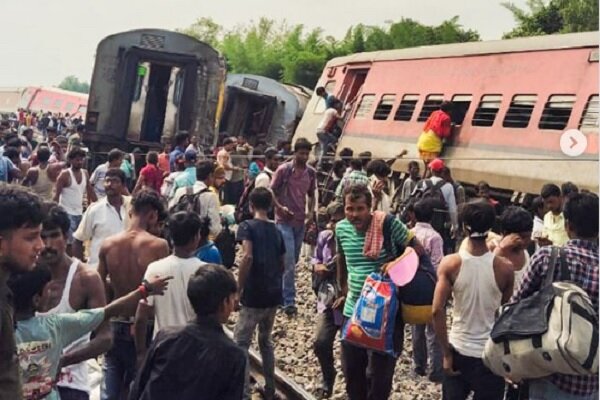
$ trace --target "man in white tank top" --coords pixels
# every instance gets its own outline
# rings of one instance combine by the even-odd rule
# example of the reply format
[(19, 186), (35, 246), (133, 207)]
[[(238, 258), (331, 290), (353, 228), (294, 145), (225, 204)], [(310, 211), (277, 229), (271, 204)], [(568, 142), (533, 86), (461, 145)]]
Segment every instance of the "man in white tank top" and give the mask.
[(71, 245), (73, 241), (73, 234), (77, 229), (82, 218), (83, 212), (83, 207), (84, 193), (87, 193), (88, 205), (97, 200), (96, 195), (89, 181), (89, 176), (87, 170), (83, 169), (84, 162), (86, 157), (85, 151), (80, 148), (73, 148), (68, 155), (68, 160), (70, 164), (70, 168), (62, 171), (57, 180), (54, 196), (54, 201), (61, 205), (69, 216), (70, 222), (70, 227), (67, 239), (67, 253), (71, 255)]
[(54, 188), (58, 177), (64, 167), (64, 163), (62, 162), (49, 163), (50, 155), (50, 148), (44, 145), (40, 145), (36, 152), (39, 165), (30, 168), (27, 172), (23, 181), (23, 186), (28, 186), (45, 201), (52, 201)]
[[(103, 284), (99, 275), (95, 270), (82, 263), (78, 259), (69, 257), (66, 253), (67, 234), (70, 226), (70, 222), (67, 213), (59, 206), (53, 206), (46, 215), (42, 227), (42, 238), (44, 242), (44, 248), (40, 254), (39, 263), (48, 267), (53, 278), (46, 287), (43, 300), (43, 308), (48, 314), (63, 313), (72, 313), (84, 309), (90, 309), (106, 306), (106, 299)], [(108, 322), (104, 322), (96, 329), (94, 338), (90, 341), (90, 334), (86, 335), (65, 349), (61, 361), (62, 368), (57, 385), (62, 400), (89, 400), (90, 387), (88, 381), (88, 369), (85, 361), (106, 352), (110, 348), (111, 336)]]
[[(495, 211), (489, 203), (482, 201), (465, 204), (461, 214), (461, 218), (465, 235), (468, 239), (466, 247), (455, 254), (444, 257), (438, 269), (438, 280), (433, 301), (434, 327), (443, 352), (443, 364), (445, 375), (442, 387), (444, 400), (465, 400), (473, 391), (475, 399), (502, 400), (504, 396), (504, 380), (491, 372), (482, 362), (483, 349), (493, 327), (495, 310), (510, 298), (513, 289), (514, 275), (512, 264), (508, 260), (494, 255), (487, 247), (485, 239), (495, 220)], [(449, 335), (446, 324), (446, 303), (451, 296), (454, 300), (452, 325)]]

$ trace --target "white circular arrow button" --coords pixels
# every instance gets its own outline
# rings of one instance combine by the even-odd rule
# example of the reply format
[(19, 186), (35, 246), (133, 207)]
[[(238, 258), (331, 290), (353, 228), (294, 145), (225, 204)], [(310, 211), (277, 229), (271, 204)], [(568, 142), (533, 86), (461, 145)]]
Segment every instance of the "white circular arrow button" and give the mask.
[(571, 129), (566, 131), (561, 135), (560, 140), (560, 147), (563, 153), (568, 156), (572, 157), (576, 157), (582, 155), (585, 151), (587, 147), (587, 139), (585, 135), (580, 131), (576, 129)]

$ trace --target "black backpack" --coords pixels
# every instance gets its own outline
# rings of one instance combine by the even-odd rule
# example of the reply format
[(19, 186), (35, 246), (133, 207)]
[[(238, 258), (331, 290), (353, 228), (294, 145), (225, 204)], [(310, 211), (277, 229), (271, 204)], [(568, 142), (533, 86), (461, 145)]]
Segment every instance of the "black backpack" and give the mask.
[(229, 269), (235, 265), (236, 245), (236, 241), (234, 233), (229, 229), (229, 225), (227, 221), (223, 218), (223, 227), (220, 233), (216, 237), (214, 241), (215, 245), (218, 249), (221, 255), (222, 259), (222, 265)]
[[(249, 201), (249, 196), (252, 191), (255, 187), (255, 178), (246, 185), (245, 189), (236, 206), (234, 215), (237, 225), (243, 221), (248, 220), (253, 218), (253, 215), (250, 210)], [(271, 180), (273, 174), (264, 170), (261, 173), (263, 172), (268, 175)], [(269, 218), (273, 219), (272, 211), (269, 212)]]
[(211, 190), (207, 187), (194, 194), (192, 186), (186, 187), (186, 192), (178, 201), (178, 202), (169, 209), (169, 213), (171, 214), (183, 211), (193, 212), (199, 214), (201, 210), (201, 206), (200, 197), (203, 194)]
[(431, 223), (431, 225), (437, 232), (441, 234), (447, 230), (447, 223), (449, 220), (449, 215), (446, 202), (441, 189), (447, 182), (442, 180), (434, 184), (430, 178), (420, 181), (408, 200), (407, 204), (402, 213), (401, 220), (404, 222), (408, 221), (408, 211), (419, 201), (427, 198), (434, 199), (436, 203)]

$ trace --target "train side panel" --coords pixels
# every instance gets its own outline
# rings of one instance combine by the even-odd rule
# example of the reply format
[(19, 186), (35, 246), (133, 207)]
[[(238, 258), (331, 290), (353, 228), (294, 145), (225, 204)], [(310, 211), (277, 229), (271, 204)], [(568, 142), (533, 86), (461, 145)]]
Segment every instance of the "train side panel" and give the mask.
[[(386, 58), (386, 53), (405, 54), (404, 50), (378, 53), (371, 57), (376, 61), (365, 61), (369, 54), (345, 57), (352, 63), (344, 64), (331, 60), (318, 83), (341, 99), (349, 109), (343, 136), (337, 148), (350, 147), (357, 151), (371, 150), (376, 157), (393, 157), (403, 149), (409, 150), (409, 157), (394, 164), (394, 169), (405, 170), (408, 160), (417, 158), (416, 142), (429, 111), (437, 108), (429, 99), (436, 98), (461, 102), (463, 121), (456, 126), (452, 140), (446, 146), (445, 155), (456, 179), (469, 183), (485, 180), (495, 187), (530, 193), (538, 192), (542, 185), (550, 181), (571, 181), (583, 187), (597, 191), (598, 185), (598, 54), (597, 45), (572, 48), (545, 48), (541, 50), (482, 54), (441, 58)], [(566, 129), (579, 129), (584, 119), (588, 124), (584, 130), (588, 143), (585, 154), (577, 158), (566, 157), (560, 150), (560, 136)], [(316, 130), (324, 110), (324, 101), (313, 95), (295, 137), (305, 137), (317, 143)], [(498, 101), (494, 116), (481, 124), (482, 115), (490, 111), (480, 107), (480, 103), (488, 104), (491, 98)], [(528, 124), (514, 114), (522, 103), (527, 107)], [(408, 98), (412, 103), (411, 107), (406, 108)]]

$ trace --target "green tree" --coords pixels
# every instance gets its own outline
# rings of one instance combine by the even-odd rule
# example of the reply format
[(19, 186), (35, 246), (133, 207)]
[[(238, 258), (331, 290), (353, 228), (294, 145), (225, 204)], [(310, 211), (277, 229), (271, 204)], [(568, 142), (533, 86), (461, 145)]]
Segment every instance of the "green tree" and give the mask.
[(526, 5), (527, 9), (521, 8), (510, 2), (505, 2), (501, 4), (512, 13), (517, 25), (513, 30), (504, 34), (504, 38), (522, 37), (549, 34), (590, 31), (594, 31), (598, 30), (598, 0), (528, 0)]
[(223, 27), (216, 23), (212, 18), (202, 17), (187, 28), (180, 30), (180, 32), (196, 38), (214, 47), (218, 47), (223, 33)]
[(289, 26), (285, 21), (281, 22), (266, 18), (230, 29), (225, 29), (210, 18), (200, 18), (189, 27), (180, 31), (211, 45), (219, 50), (225, 58), (228, 71), (232, 73), (251, 73), (310, 87), (314, 87), (320, 76), (327, 61), (336, 57), (358, 52), (382, 50), (440, 43), (446, 43), (479, 40), (478, 32), (463, 29), (458, 22), (457, 16), (437, 26), (427, 26), (406, 18), (384, 26), (369, 26), (361, 24), (349, 28), (345, 37), (339, 40), (331, 36), (325, 36), (321, 29), (306, 30), (303, 25)]
[(57, 87), (61, 89), (82, 93), (89, 93), (90, 86), (89, 83), (80, 81), (76, 76), (73, 75), (65, 77)]

